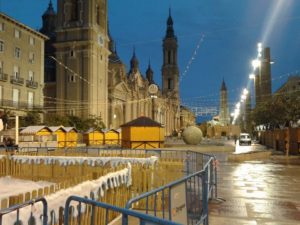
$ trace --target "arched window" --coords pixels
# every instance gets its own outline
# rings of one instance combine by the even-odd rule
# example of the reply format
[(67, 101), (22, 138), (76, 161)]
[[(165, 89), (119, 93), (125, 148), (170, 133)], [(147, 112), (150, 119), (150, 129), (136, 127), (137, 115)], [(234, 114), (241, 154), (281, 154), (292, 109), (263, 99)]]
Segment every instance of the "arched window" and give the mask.
[(72, 0), (71, 5), (71, 21), (77, 21), (79, 18), (78, 14), (79, 14), (78, 6), (79, 2), (79, 0)]
[(168, 56), (168, 64), (171, 64), (171, 51), (169, 51), (167, 52)]
[(95, 8), (96, 12), (96, 22), (99, 26), (100, 24), (100, 9), (98, 4), (96, 4), (96, 10)]

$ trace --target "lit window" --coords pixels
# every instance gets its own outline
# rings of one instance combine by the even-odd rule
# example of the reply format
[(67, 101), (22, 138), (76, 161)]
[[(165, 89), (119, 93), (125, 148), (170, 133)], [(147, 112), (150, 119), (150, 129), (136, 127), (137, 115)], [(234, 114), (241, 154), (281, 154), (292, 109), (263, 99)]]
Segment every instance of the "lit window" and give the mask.
[(35, 45), (35, 39), (34, 38), (30, 36), (29, 39), (30, 46), (31, 45)]
[(0, 23), (0, 31), (4, 31), (4, 23)]
[(16, 78), (20, 77), (19, 68), (18, 66), (14, 66), (14, 74), (13, 74), (15, 78)]
[(21, 92), (17, 89), (13, 89), (13, 105), (14, 107), (18, 107), (20, 93)]
[(2, 41), (0, 41), (0, 52), (3, 52), (4, 50), (4, 42)]
[(29, 55), (29, 62), (31, 63), (35, 62), (34, 61), (35, 56), (33, 52), (30, 52)]
[(21, 56), (21, 49), (17, 47), (15, 49), (15, 56), (16, 58), (20, 58)]
[(33, 71), (29, 71), (28, 78), (29, 81), (34, 81), (34, 75)]
[(32, 92), (28, 92), (28, 108), (32, 108), (33, 107), (34, 97), (34, 93)]
[(15, 29), (14, 36), (15, 34), (15, 38), (20, 38), (21, 34), (21, 32), (19, 30)]

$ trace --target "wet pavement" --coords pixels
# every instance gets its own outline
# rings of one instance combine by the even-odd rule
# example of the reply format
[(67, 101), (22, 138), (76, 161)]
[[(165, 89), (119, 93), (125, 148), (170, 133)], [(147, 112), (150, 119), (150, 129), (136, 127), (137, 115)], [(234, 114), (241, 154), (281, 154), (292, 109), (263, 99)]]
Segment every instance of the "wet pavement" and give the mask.
[[(263, 161), (251, 161), (240, 163), (231, 163), (226, 161), (227, 155), (220, 153), (216, 155), (220, 162), (218, 173), (218, 197), (226, 201), (214, 201), (209, 205), (210, 218), (209, 225), (230, 225), (234, 224), (241, 225), (300, 225), (300, 157), (296, 157), (275, 156)], [(248, 146), (252, 151), (262, 147)]]

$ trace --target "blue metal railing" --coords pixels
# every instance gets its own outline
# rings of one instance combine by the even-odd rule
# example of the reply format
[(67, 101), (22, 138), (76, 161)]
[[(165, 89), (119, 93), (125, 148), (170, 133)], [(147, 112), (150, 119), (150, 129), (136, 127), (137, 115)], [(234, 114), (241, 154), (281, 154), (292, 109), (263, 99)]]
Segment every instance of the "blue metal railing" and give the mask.
[[(69, 212), (71, 202), (73, 201), (78, 202), (78, 208), (77, 206), (78, 211), (77, 218), (80, 218), (81, 211), (80, 210), (82, 206), (83, 203), (92, 207), (91, 222), (90, 224), (93, 225), (95, 224), (94, 214), (95, 212), (95, 207), (105, 209), (105, 223), (103, 224), (107, 224), (111, 221), (108, 220), (109, 211), (111, 211), (119, 213), (124, 216), (126, 216), (127, 220), (129, 216), (138, 219), (140, 224), (167, 225), (178, 225), (180, 224), (170, 221), (161, 219), (157, 217), (138, 212), (128, 209), (122, 208), (104, 203), (98, 202), (90, 199), (74, 196), (70, 196), (67, 200), (65, 205), (64, 214), (64, 225), (68, 225), (70, 220), (70, 216), (72, 216)], [(80, 220), (78, 220), (78, 224), (80, 224)], [(124, 221), (127, 223), (128, 225), (128, 221)]]
[[(48, 218), (47, 214), (48, 208), (47, 201), (44, 199), (46, 198), (37, 198), (39, 199), (34, 199), (26, 202), (22, 204), (16, 205), (6, 209), (2, 210), (0, 210), (0, 225), (2, 225), (3, 216), (12, 212), (16, 211), (16, 220), (14, 224), (20, 225), (18, 224), (24, 224), (20, 219), (19, 215), (20, 211), (20, 209), (28, 206), (32, 206), (36, 203), (41, 202), (43, 205), (42, 223), (43, 225), (47, 225)], [(35, 220), (35, 219), (31, 213), (30, 220)], [(4, 223), (3, 225), (5, 225)]]
[[(203, 166), (203, 170), (194, 173), (176, 181), (136, 197), (128, 201), (125, 207), (126, 209), (134, 208), (134, 204), (139, 204), (139, 202), (145, 202), (145, 213), (147, 214), (151, 211), (156, 217), (161, 211), (160, 215), (163, 219), (167, 219), (172, 221), (173, 211), (172, 200), (171, 195), (174, 188), (179, 185), (184, 185), (186, 194), (186, 207), (187, 213), (186, 224), (201, 224), (208, 225), (208, 201), (210, 197), (212, 197), (213, 192), (212, 191), (216, 184), (213, 181), (214, 176), (213, 175), (215, 170), (213, 169), (214, 165), (214, 157), (209, 156), (210, 158), (207, 163)], [(123, 224), (126, 224), (127, 219), (125, 214), (123, 217)], [(161, 207), (158, 206), (158, 202), (161, 202)], [(191, 168), (195, 167), (193, 164)], [(151, 202), (151, 205), (148, 203)]]

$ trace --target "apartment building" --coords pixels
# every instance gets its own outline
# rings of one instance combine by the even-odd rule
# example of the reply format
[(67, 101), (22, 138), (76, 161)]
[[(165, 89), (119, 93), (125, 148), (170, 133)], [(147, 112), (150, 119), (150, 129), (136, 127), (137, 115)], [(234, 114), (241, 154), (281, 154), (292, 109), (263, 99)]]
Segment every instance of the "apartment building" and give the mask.
[(0, 12), (0, 111), (7, 109), (19, 116), (25, 115), (28, 110), (41, 109), (43, 108), (44, 67), (44, 43), (48, 38), (42, 34), (6, 15)]

